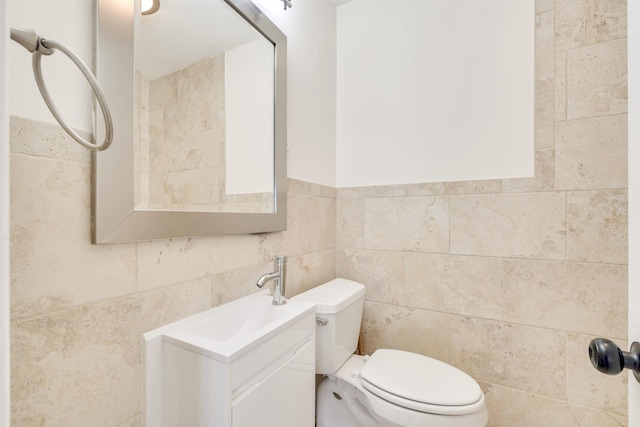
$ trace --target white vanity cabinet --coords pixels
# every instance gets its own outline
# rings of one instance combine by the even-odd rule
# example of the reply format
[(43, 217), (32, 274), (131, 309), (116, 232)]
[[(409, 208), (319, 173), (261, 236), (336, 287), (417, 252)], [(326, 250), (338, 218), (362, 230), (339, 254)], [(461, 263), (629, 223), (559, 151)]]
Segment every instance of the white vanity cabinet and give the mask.
[[(198, 322), (164, 333), (162, 345), (163, 360), (162, 365), (162, 411), (163, 427), (313, 427), (315, 423), (315, 316), (313, 306), (303, 307), (303, 311), (267, 334), (260, 334), (247, 345), (238, 347), (229, 344), (232, 340), (226, 339), (227, 348), (219, 342), (206, 339), (208, 321)], [(278, 307), (273, 309), (291, 310), (295, 303), (286, 308)], [(217, 329), (224, 325), (216, 324)]]
[[(235, 399), (232, 405), (232, 423), (233, 427), (282, 426), (313, 426), (315, 422), (315, 372), (308, 376), (308, 368), (315, 356), (314, 344), (307, 341), (292, 358), (282, 365), (263, 381), (257, 384), (247, 392)], [(309, 396), (309, 389), (310, 381), (312, 388)], [(304, 370), (305, 374), (301, 374)]]

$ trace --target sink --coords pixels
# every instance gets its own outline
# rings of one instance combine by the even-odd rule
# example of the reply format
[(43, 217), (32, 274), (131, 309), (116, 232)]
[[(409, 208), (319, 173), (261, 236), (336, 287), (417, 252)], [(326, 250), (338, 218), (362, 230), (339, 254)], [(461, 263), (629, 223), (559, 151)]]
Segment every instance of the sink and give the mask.
[[(200, 425), (229, 425), (229, 413), (239, 420), (254, 413), (254, 408), (276, 396), (286, 394), (289, 387), (273, 386), (282, 382), (295, 385), (291, 399), (301, 399), (300, 413), (313, 413), (315, 381), (315, 304), (292, 300), (283, 305), (273, 305), (269, 291), (263, 291), (189, 317), (144, 334), (145, 416), (147, 426)], [(187, 420), (182, 418), (169, 421), (176, 417), (192, 416), (197, 418)], [(217, 420), (201, 424), (196, 419)], [(201, 411), (209, 411), (205, 416)]]
[(300, 313), (300, 306), (289, 304), (280, 306), (272, 305), (270, 296), (255, 296), (232, 303), (213, 310), (205, 318), (190, 325), (187, 333), (218, 343), (223, 343), (231, 341), (241, 341), (245, 339), (266, 333), (282, 322)]
[(164, 341), (183, 347), (223, 362), (228, 363), (277, 334), (299, 319), (315, 310), (314, 304), (288, 300), (286, 305), (273, 305), (271, 296), (266, 292), (261, 292), (217, 307), (184, 320), (180, 324), (164, 333)]

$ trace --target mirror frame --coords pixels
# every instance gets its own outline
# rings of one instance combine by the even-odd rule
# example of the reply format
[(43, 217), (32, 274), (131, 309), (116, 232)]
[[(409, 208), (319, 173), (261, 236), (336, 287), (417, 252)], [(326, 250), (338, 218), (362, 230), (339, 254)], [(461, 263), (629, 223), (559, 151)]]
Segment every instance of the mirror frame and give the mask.
[[(134, 113), (135, 109), (134, 28), (134, 15), (139, 12), (139, 1), (125, 0), (97, 0), (94, 16), (95, 40), (94, 68), (110, 106), (114, 124), (114, 134), (113, 143), (108, 150), (93, 153), (92, 240), (93, 244), (142, 241), (171, 238), (215, 235), (260, 233), (286, 230), (287, 193), (286, 152), (286, 36), (249, 0), (223, 0), (264, 36), (274, 44), (275, 53), (274, 182), (274, 213), (235, 213), (221, 212), (153, 210), (136, 209), (134, 194)], [(97, 141), (104, 133), (104, 125), (98, 116), (100, 111), (94, 107), (94, 132)]]

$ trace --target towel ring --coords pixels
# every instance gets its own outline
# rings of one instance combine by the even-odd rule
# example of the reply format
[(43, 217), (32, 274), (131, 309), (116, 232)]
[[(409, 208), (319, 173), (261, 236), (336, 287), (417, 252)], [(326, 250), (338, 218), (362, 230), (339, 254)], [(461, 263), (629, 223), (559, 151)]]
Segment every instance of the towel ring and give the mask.
[[(66, 132), (76, 141), (85, 147), (94, 150), (101, 151), (106, 149), (111, 145), (113, 137), (113, 124), (111, 114), (105, 97), (97, 81), (92, 73), (83, 61), (72, 51), (60, 43), (45, 38), (40, 36), (33, 30), (23, 30), (11, 28), (11, 38), (22, 45), (31, 52), (33, 52), (32, 61), (35, 79), (40, 92), (45, 102), (55, 119)], [(105, 124), (105, 137), (103, 142), (99, 145), (86, 140), (76, 133), (66, 122), (53, 102), (46, 87), (42, 74), (41, 65), (41, 55), (50, 55), (54, 53), (54, 49), (58, 49), (71, 59), (83, 74), (90, 85), (102, 111)]]

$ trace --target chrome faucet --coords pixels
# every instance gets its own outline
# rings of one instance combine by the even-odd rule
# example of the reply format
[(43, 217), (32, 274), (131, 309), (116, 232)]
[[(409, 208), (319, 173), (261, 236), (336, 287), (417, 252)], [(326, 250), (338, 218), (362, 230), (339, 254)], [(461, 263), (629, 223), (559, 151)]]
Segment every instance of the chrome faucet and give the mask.
[(286, 270), (287, 256), (275, 256), (273, 259), (275, 272), (267, 273), (260, 277), (256, 283), (257, 287), (262, 288), (268, 281), (274, 280), (275, 282), (272, 294), (273, 296), (272, 305), (281, 305), (286, 304), (285, 291), (286, 293)]

